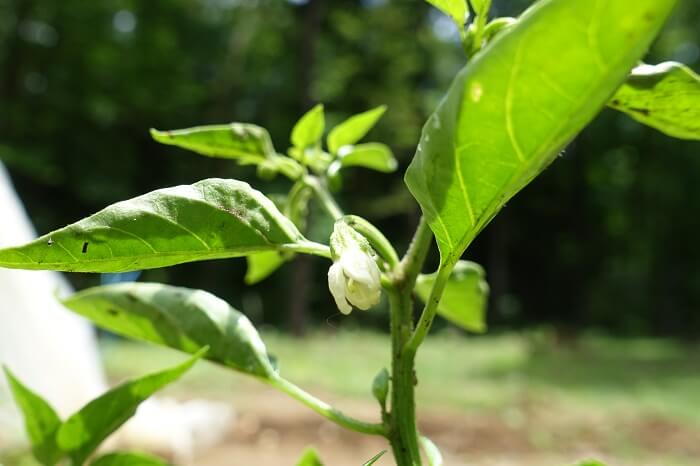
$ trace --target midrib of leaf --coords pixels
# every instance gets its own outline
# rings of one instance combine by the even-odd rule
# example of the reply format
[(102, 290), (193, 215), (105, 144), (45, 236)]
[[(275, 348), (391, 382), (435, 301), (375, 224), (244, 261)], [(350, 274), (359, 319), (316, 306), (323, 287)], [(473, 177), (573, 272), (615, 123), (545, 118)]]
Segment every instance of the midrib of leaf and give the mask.
[(511, 145), (519, 162), (521, 163), (525, 162), (526, 157), (516, 138), (513, 123), (513, 94), (517, 75), (519, 71), (520, 63), (524, 41), (521, 41), (516, 48), (515, 53), (505, 97), (505, 115), (506, 131)]
[[(567, 142), (560, 136), (562, 128), (566, 125), (567, 120), (562, 118), (560, 123), (553, 130), (554, 137), (544, 141), (532, 151), (532, 155), (523, 159), (504, 186), (516, 187), (507, 192), (505, 196), (494, 198), (486, 207), (476, 224), (472, 223), (471, 227), (463, 237), (457, 242), (458, 246), (455, 250), (450, 234), (446, 235), (449, 243), (451, 252), (446, 259), (447, 264), (455, 264), (459, 259), (464, 251), (482, 228), (494, 217), (503, 198), (509, 198), (511, 192), (516, 191), (536, 175), (535, 167), (537, 166), (533, 161), (540, 161), (536, 154), (549, 153), (559, 150)], [(585, 107), (586, 103), (597, 90), (597, 86), (592, 86), (582, 93), (582, 97), (576, 100), (572, 114), (578, 113)], [(524, 39), (516, 48), (513, 66), (518, 65), (519, 56), (522, 52)], [(506, 100), (511, 91), (511, 84), (517, 77), (517, 73), (511, 71), (511, 78), (506, 94)], [(508, 127), (508, 120), (512, 119), (512, 109), (506, 105), (506, 127)], [(445, 225), (437, 209), (440, 225), (446, 230)], [(612, 65), (616, 65), (625, 58), (622, 54)], [(599, 46), (596, 39), (595, 55), (600, 55)], [(604, 70), (608, 70), (616, 67), (606, 64)], [(595, 17), (592, 17), (589, 28), (595, 23)], [(514, 141), (509, 131), (510, 142), (512, 146)], [(600, 0), (596, 0), (596, 6), (599, 7)], [(548, 80), (559, 87), (552, 79)], [(543, 161), (551, 163), (554, 159)], [(455, 159), (459, 159), (455, 151)], [(516, 146), (512, 147), (517, 151)], [(540, 74), (546, 76), (544, 72)]]
[(598, 35), (600, 23), (598, 19), (601, 15), (601, 0), (594, 0), (594, 3), (592, 11), (592, 18), (586, 30), (587, 34), (587, 39), (590, 46), (594, 53), (593, 54), (596, 62), (602, 72), (606, 72), (609, 66), (602, 57), (598, 40)]

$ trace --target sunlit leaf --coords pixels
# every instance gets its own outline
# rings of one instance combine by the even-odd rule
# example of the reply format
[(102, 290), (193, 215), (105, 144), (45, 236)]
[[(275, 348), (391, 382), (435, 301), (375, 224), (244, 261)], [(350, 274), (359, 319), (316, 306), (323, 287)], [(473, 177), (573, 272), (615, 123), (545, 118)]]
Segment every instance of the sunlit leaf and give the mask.
[(627, 81), (617, 92), (608, 104), (613, 108), (622, 111), (638, 121), (659, 130), (668, 135), (683, 139), (700, 140), (700, 77), (689, 68), (679, 63), (668, 62), (657, 65), (640, 65), (633, 70)]
[(474, 9), (475, 14), (480, 16), (487, 15), (491, 6), (492, 0), (470, 0), (471, 4)]
[(168, 466), (168, 463), (161, 459), (153, 456), (141, 453), (112, 453), (100, 457), (91, 462), (91, 466)]
[(380, 106), (371, 110), (352, 116), (332, 129), (327, 138), (328, 150), (335, 155), (342, 146), (355, 144), (363, 138), (375, 125), (382, 116), (386, 110), (386, 106)]
[(25, 245), (0, 250), (0, 267), (89, 272), (120, 272), (161, 267), (187, 262), (241, 256), (257, 252), (283, 249), (291, 244), (304, 241), (296, 227), (263, 194), (241, 181), (218, 179), (209, 179), (193, 184), (159, 190), (130, 200), (117, 203), (86, 219), (43, 236)]
[(406, 174), (406, 183), (421, 207), (437, 240), (443, 262), (448, 267), (456, 262), (472, 240), (509, 200), (551, 163), (568, 142), (596, 115), (626, 78), (629, 71), (643, 55), (675, 4), (675, 0), (544, 0), (535, 3), (514, 25), (501, 33), (458, 74), (443, 101), (425, 125), (416, 154)]
[(323, 466), (317, 451), (313, 447), (309, 447), (305, 449), (305, 450), (300, 459), (295, 466)]
[(357, 166), (368, 168), (378, 171), (387, 173), (396, 171), (398, 164), (390, 148), (384, 144), (378, 143), (366, 143), (353, 146), (344, 146), (339, 153), (341, 165), (344, 167)]
[(263, 128), (252, 124), (238, 123), (202, 126), (170, 131), (159, 131), (151, 128), (151, 135), (155, 141), (165, 144), (177, 146), (206, 156), (224, 158), (235, 159), (244, 164), (258, 163), (262, 160), (275, 154), (275, 150), (268, 132)]
[(324, 108), (322, 104), (318, 104), (301, 117), (294, 127), (291, 134), (291, 141), (295, 148), (304, 150), (307, 147), (315, 145), (320, 141), (324, 131), (325, 123)]
[(419, 440), (423, 449), (428, 460), (428, 466), (443, 466), (444, 464), (443, 458), (441, 453), (435, 444), (427, 437), (421, 436)]
[(79, 292), (64, 300), (63, 304), (71, 310), (89, 319), (100, 327), (123, 336), (166, 346), (193, 354), (206, 346), (210, 348), (205, 358), (246, 373), (264, 377), (273, 372), (264, 344), (248, 318), (219, 298), (204, 291), (152, 283), (126, 283), (92, 288)]
[(112, 389), (103, 395), (90, 402), (76, 413), (69, 417), (59, 429), (56, 437), (59, 447), (69, 455), (75, 464), (81, 465), (106, 438), (136, 413), (137, 407), (145, 400), (168, 384), (175, 381), (194, 365), (206, 350), (206, 348), (193, 357), (175, 367), (124, 383)]
[(463, 27), (468, 18), (469, 12), (467, 4), (467, 0), (425, 0), (429, 3), (450, 17), (459, 27)]
[(15, 400), (23, 415), (25, 423), (25, 428), (31, 444), (33, 454), (40, 463), (51, 466), (57, 463), (65, 455), (56, 444), (55, 435), (61, 425), (61, 420), (51, 406), (41, 397), (26, 387), (13, 375), (9, 369), (4, 368), (6, 377)]
[[(485, 317), (489, 293), (489, 289), (483, 268), (476, 263), (465, 261), (459, 261), (452, 271), (438, 306), (438, 314), (460, 327), (473, 332), (481, 333), (486, 331), (486, 324)], [(433, 285), (437, 276), (437, 272), (429, 275), (420, 275), (417, 280), (415, 289), (417, 294), (423, 301), (427, 300)]]

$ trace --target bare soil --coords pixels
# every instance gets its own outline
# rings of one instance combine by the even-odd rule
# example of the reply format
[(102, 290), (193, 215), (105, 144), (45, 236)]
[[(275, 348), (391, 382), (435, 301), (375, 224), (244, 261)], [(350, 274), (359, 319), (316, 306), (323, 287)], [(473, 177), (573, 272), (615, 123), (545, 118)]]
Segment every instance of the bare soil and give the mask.
[[(613, 422), (584, 415), (561, 415), (557, 407), (522, 400), (518, 410), (471, 413), (463, 411), (432, 410), (420, 413), (420, 429), (443, 450), (447, 466), (564, 466), (572, 464), (577, 460), (594, 457), (607, 462), (612, 466), (685, 466), (700, 465), (700, 427), (683, 425), (661, 418), (618, 418)], [(264, 389), (237, 399), (238, 418), (224, 442), (195, 459), (196, 466), (294, 466), (305, 447), (312, 445), (318, 449), (326, 466), (358, 466), (381, 450), (390, 448), (383, 439), (348, 432), (323, 419), (297, 403), (271, 390)], [(365, 420), (376, 420), (375, 405), (341, 399), (340, 407)], [(393, 465), (389, 452), (376, 466)]]

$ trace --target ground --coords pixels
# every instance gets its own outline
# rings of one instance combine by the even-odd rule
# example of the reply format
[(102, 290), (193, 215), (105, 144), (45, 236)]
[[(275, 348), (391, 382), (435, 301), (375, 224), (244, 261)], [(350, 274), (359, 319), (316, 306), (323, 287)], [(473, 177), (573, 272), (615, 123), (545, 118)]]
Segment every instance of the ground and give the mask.
[[(700, 346), (655, 339), (615, 339), (589, 335), (564, 345), (548, 337), (547, 331), (474, 338), (453, 332), (432, 334), (419, 356), (417, 396), (421, 431), (442, 448), (447, 466), (565, 466), (585, 458), (595, 457), (613, 466), (698, 466), (700, 448)], [(297, 403), (249, 378), (205, 362), (168, 390), (169, 395), (181, 398), (208, 397), (232, 404), (238, 415), (224, 443), (199, 455), (192, 463), (198, 466), (254, 465), (259, 466), (293, 466), (305, 447), (312, 444), (319, 450), (327, 466), (358, 466), (388, 446), (380, 439), (343, 431)], [(361, 419), (372, 421), (377, 419), (377, 408), (368, 391), (372, 378), (387, 362), (387, 340), (383, 334), (323, 331), (300, 340), (269, 332), (262, 332), (271, 353), (279, 357), (281, 374), (310, 392)], [(154, 370), (183, 359), (177, 352), (146, 345), (111, 341), (103, 346), (108, 369), (112, 381)], [(384, 456), (376, 466), (391, 466), (391, 455)], [(6, 466), (15, 466), (5, 459)]]
[[(432, 335), (419, 357), (417, 394), (421, 430), (443, 450), (447, 465), (512, 466), (564, 466), (583, 458), (596, 457), (614, 466), (697, 466), (700, 450), (700, 347), (662, 340), (640, 339), (623, 340), (589, 336), (564, 346), (549, 338), (546, 332), (473, 338), (450, 332)], [(357, 466), (388, 446), (379, 439), (343, 431), (292, 400), (245, 377), (205, 364), (170, 391), (178, 396), (209, 396), (232, 402), (240, 416), (226, 442), (196, 460), (198, 466), (248, 465), (275, 466), (293, 465), (306, 445), (316, 446), (329, 466)], [(373, 375), (386, 364), (388, 351), (385, 335), (353, 332), (321, 332), (299, 341), (272, 332), (263, 335), (271, 352), (279, 358), (282, 374), (321, 398), (365, 420), (377, 420), (377, 408), (368, 392)], [(164, 366), (180, 356), (168, 351), (149, 350), (150, 358), (137, 357), (144, 352), (143, 346), (119, 345), (106, 347), (110, 371), (115, 378)], [(148, 367), (133, 367), (134, 360), (148, 361)], [(393, 464), (388, 454), (377, 466)]]

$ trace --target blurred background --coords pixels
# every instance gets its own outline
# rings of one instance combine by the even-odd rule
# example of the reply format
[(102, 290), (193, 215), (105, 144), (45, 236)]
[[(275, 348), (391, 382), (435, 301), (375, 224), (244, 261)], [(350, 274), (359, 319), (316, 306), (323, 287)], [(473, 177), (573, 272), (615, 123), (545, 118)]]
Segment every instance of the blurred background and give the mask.
[[(39, 233), (47, 232), (88, 215), (111, 203), (160, 188), (216, 176), (244, 179), (265, 192), (287, 192), (287, 180), (258, 181), (254, 170), (154, 143), (147, 129), (170, 129), (230, 121), (253, 122), (269, 129), (278, 152), (287, 150), (290, 130), (299, 115), (318, 102), (325, 103), (329, 127), (354, 113), (385, 103), (389, 109), (369, 138), (390, 144), (401, 165), (392, 176), (353, 168), (345, 176), (338, 200), (345, 210), (368, 218), (404, 249), (418, 220), (418, 208), (401, 181), (425, 121), (464, 60), (453, 24), (419, 0), (102, 0), (0, 0), (0, 160), (6, 165)], [(604, 110), (553, 166), (514, 199), (476, 241), (464, 257), (484, 265), (491, 288), (487, 336), (469, 336), (440, 322), (420, 362), (424, 428), (457, 464), (561, 464), (592, 453), (629, 465), (692, 465), (700, 456), (700, 249), (697, 244), (700, 206), (700, 144), (671, 139), (611, 110)], [(340, 319), (326, 287), (327, 262), (299, 257), (259, 285), (244, 287), (245, 259), (198, 263), (145, 272), (141, 279), (206, 289), (242, 309), (265, 334), (296, 380), (334, 400), (374, 412), (363, 404), (372, 376), (388, 358), (384, 332), (389, 322), (385, 308)], [(316, 443), (330, 455), (355, 454), (356, 437), (338, 432), (292, 404), (279, 422), (255, 411), (264, 395), (283, 405), (284, 399), (207, 366), (176, 389), (179, 396), (203, 395), (244, 400), (242, 423), (235, 427), (230, 439), (234, 451), (280, 450), (287, 455), (268, 464), (291, 464), (305, 443)], [(684, 0), (647, 58), (648, 63), (678, 59), (700, 72), (700, 4)], [(172, 357), (169, 353), (114, 341), (104, 344), (108, 371), (114, 379), (153, 368)], [(523, 0), (494, 0), (494, 14), (515, 16), (532, 2)], [(315, 225), (311, 237), (327, 238), (331, 225), (312, 209)], [(196, 464), (229, 464), (233, 454), (224, 448)], [(98, 276), (77, 273), (68, 277), (77, 289), (97, 284)], [(143, 368), (122, 361), (143, 360)], [(375, 443), (362, 448), (372, 456)], [(433, 250), (431, 269), (438, 263)]]

